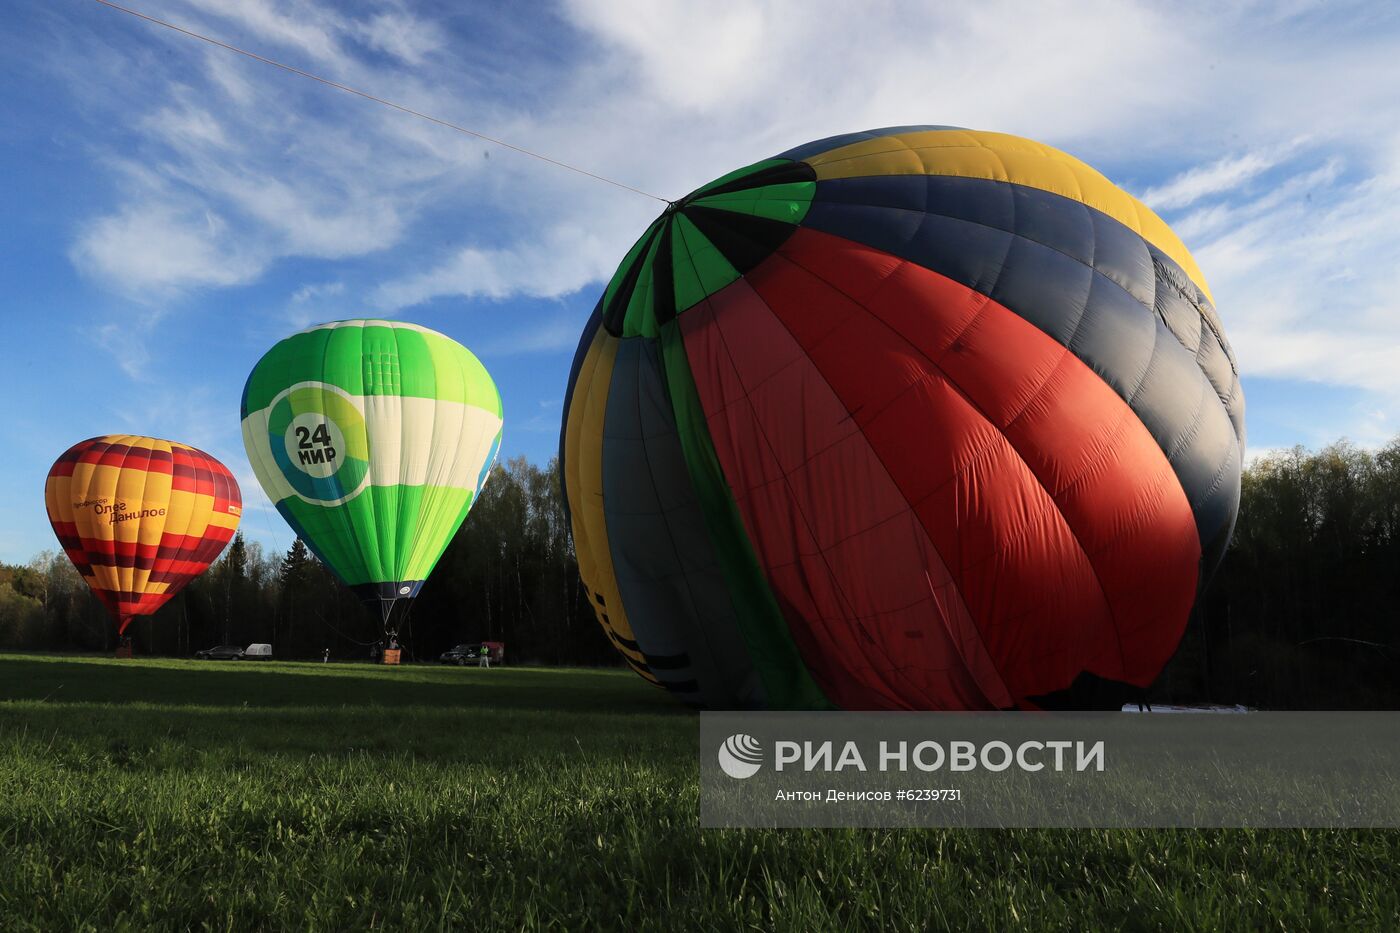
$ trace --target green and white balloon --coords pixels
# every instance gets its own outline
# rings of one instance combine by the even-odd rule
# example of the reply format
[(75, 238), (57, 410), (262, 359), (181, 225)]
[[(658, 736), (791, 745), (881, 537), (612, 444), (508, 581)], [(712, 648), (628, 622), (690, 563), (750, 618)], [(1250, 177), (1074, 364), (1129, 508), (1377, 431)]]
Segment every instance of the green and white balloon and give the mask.
[(469, 350), (444, 335), (414, 324), (379, 320), (348, 320), (316, 326), (281, 341), (265, 354), (250, 374), (242, 399), (242, 429), (246, 450), (257, 478), (284, 518), (321, 560), (367, 601), (379, 603), (386, 620), (395, 601), (414, 597), (479, 495), (499, 450), (503, 423), (500, 393), (483, 365)]

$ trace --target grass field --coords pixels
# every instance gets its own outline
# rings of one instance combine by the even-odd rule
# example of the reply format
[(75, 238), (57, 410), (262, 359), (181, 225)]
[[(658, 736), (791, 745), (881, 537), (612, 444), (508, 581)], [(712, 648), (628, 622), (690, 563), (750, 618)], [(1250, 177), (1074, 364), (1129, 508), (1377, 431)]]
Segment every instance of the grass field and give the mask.
[(699, 831), (695, 717), (626, 672), (607, 671), (186, 662), (0, 654), (0, 930), (501, 928), (719, 930), (1120, 929), (1391, 929), (1400, 926), (1400, 833), (1350, 831)]

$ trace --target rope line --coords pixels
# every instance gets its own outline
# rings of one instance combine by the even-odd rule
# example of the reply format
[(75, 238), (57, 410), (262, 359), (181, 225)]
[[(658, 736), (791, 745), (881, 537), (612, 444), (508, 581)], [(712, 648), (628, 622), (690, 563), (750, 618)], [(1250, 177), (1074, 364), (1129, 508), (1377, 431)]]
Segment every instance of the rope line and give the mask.
[(151, 23), (305, 78), (498, 146), (663, 203), (670, 203), (666, 199), (643, 190), (448, 121), (280, 62), (118, 4), (109, 0), (94, 0), (101, 5)]

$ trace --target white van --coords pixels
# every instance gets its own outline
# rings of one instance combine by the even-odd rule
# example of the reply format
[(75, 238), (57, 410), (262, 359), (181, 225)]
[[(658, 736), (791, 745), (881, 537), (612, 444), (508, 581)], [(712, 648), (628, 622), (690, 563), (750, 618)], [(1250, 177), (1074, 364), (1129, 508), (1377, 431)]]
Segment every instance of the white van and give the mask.
[(248, 660), (271, 660), (273, 656), (272, 646), (269, 644), (252, 644), (248, 646), (243, 655), (243, 659)]

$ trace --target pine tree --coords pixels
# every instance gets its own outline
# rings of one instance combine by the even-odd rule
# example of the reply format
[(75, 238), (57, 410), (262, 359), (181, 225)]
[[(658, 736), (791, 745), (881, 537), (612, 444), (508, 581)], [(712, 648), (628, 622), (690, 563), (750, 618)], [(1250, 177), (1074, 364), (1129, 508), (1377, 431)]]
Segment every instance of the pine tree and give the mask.
[(247, 577), (247, 546), (241, 531), (236, 534), (221, 562), (220, 573), (224, 591), (224, 620), (223, 643), (227, 644), (232, 641), (232, 616), (236, 593), (241, 593)]
[(302, 539), (296, 537), (283, 559), (279, 573), (280, 580), (283, 586), (303, 582), (306, 577), (306, 568), (311, 558), (309, 551)]
[(299, 640), (307, 637), (303, 626), (298, 626), (300, 615), (308, 605), (308, 589), (312, 576), (312, 557), (304, 542), (297, 536), (282, 560), (279, 572), (279, 595), (276, 614), (282, 640), (289, 651), (305, 652), (309, 646), (300, 644)]

